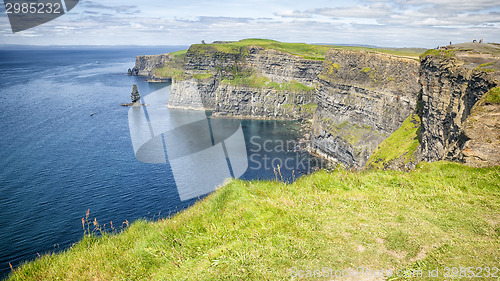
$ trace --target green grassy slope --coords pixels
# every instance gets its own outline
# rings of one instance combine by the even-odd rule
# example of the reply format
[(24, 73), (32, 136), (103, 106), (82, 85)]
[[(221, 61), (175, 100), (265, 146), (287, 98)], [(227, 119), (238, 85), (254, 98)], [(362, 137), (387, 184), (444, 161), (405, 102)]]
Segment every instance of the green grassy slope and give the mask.
[(273, 40), (263, 39), (242, 39), (244, 40), (221, 44), (195, 44), (190, 47), (197, 50), (201, 49), (206, 52), (233, 53), (239, 53), (242, 47), (251, 46), (260, 46), (266, 48), (273, 49), (299, 56), (309, 59), (323, 60), (325, 56), (325, 52), (332, 47), (331, 46), (325, 45), (316, 45), (301, 43), (285, 43)]
[(170, 53), (173, 57), (172, 61), (159, 68), (155, 68), (153, 71), (153, 75), (158, 78), (168, 79), (177, 78), (181, 78), (185, 76), (185, 73), (183, 69), (184, 61), (185, 56), (188, 50), (181, 50), (174, 52)]
[(420, 144), (419, 137), (419, 132), (421, 123), (420, 118), (417, 114), (411, 114), (402, 124), (400, 128), (390, 135), (388, 138), (381, 142), (377, 148), (370, 157), (367, 163), (367, 167), (379, 168), (383, 168), (392, 161), (396, 160), (400, 160), (404, 163), (407, 163), (411, 161), (416, 161), (415, 157), (415, 153)]
[(232, 280), (289, 280), (292, 266), (298, 269), (321, 269), (325, 266), (337, 271), (359, 266), (374, 269), (431, 269), (449, 267), (472, 267), (498, 266), (500, 259), (500, 171), (499, 167), (478, 169), (452, 163), (439, 162), (420, 165), (410, 173), (376, 170), (355, 173), (342, 170), (330, 172), (321, 171), (301, 178), (293, 184), (254, 181), (250, 182), (235, 180), (186, 210), (169, 219), (154, 222), (138, 221), (119, 234), (107, 234), (99, 238), (88, 236), (65, 252), (57, 255), (45, 255), (33, 262), (23, 265), (12, 273), (10, 280)]
[(499, 104), (500, 102), (500, 87), (495, 87), (491, 89), (490, 90), (487, 94), (486, 98), (486, 102), (493, 104)]

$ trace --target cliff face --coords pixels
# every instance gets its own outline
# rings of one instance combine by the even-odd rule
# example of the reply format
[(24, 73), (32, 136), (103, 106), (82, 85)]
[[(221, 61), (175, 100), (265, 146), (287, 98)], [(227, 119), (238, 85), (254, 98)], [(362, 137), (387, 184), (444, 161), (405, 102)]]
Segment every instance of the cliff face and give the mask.
[(169, 107), (174, 108), (214, 110), (213, 116), (221, 116), (237, 118), (310, 119), (316, 107), (314, 95), (315, 90), (312, 86), (321, 68), (322, 61), (310, 60), (275, 50), (254, 46), (220, 50), (221, 46), (215, 45), (193, 45), (186, 53), (183, 68), (186, 76), (174, 78), (170, 92)]
[(284, 119), (311, 119), (316, 106), (313, 91), (286, 91), (264, 88), (255, 88), (244, 86), (235, 86), (228, 84), (220, 86), (217, 90), (216, 95), (216, 99), (215, 116), (223, 116), (243, 118), (261, 118)]
[[(371, 166), (412, 168), (419, 161), (453, 160), (476, 166), (500, 165), (500, 120), (500, 105), (497, 101), (500, 90), (492, 92), (499, 83), (500, 47), (495, 44), (456, 45), (453, 50), (432, 50), (423, 55), (420, 60), (372, 51), (328, 49), (323, 58), (294, 53), (304, 45), (283, 51), (274, 42), (269, 46), (236, 44), (238, 43), (194, 45), (182, 56), (142, 56), (137, 58), (136, 67), (130, 72), (143, 74), (162, 73), (172, 80), (168, 107), (174, 108), (204, 110), (213, 110), (213, 115), (236, 118), (312, 119), (312, 131), (310, 135), (310, 148), (318, 154), (356, 169), (363, 168), (375, 150), (378, 159), (370, 159)], [(406, 128), (400, 127), (406, 119)], [(314, 45), (312, 54), (319, 49)], [(383, 155), (390, 155), (390, 159), (384, 159)], [(403, 151), (406, 146), (412, 151)], [(380, 144), (390, 136), (390, 140)]]
[(201, 110), (213, 110), (213, 117), (221, 116), (235, 118), (280, 119), (297, 119), (299, 118), (308, 119), (312, 118), (316, 106), (315, 104), (314, 91), (284, 91), (267, 88), (260, 88), (222, 83), (214, 77), (205, 79), (197, 79), (193, 78), (179, 81), (174, 80), (170, 90), (169, 108)]
[(131, 69), (128, 70), (128, 75), (132, 75), (151, 76), (154, 69), (160, 67), (164, 65), (168, 62), (172, 60), (172, 56), (169, 54), (162, 54), (158, 55), (149, 55), (137, 56), (135, 66)]
[(472, 111), (478, 101), (491, 89), (499, 84), (500, 55), (500, 46), (491, 44), (475, 45), (466, 44), (460, 49), (451, 50), (444, 52), (432, 52), (422, 58), (421, 67), (422, 101), (422, 121), (421, 160), (427, 161), (448, 160), (464, 162), (476, 166), (481, 166), (493, 163), (499, 164), (499, 145), (498, 104), (484, 104), (477, 108), (475, 117), (469, 121)]
[(228, 75), (235, 70), (242, 67), (243, 59), (246, 54), (245, 49), (232, 49), (228, 50), (222, 49), (217, 49), (218, 45), (192, 45), (187, 52), (184, 61), (183, 70), (186, 72), (191, 74), (196, 73), (204, 73), (208, 72), (213, 73)]
[(463, 134), (467, 140), (462, 147), (458, 147), (461, 152), (461, 161), (470, 166), (477, 167), (483, 167), (500, 165), (500, 99), (500, 88), (496, 87), (496, 101), (489, 101), (488, 97), (495, 95), (492, 90), (478, 102), (473, 108), (470, 115), (463, 126)]
[(174, 80), (170, 89), (170, 93), (168, 105), (171, 108), (199, 110), (215, 110), (216, 104), (216, 93), (218, 86), (218, 80), (213, 78), (205, 79), (199, 79), (191, 78), (184, 80)]
[(268, 78), (273, 82), (280, 83), (292, 81), (292, 80), (297, 81), (308, 86), (313, 86), (317, 80), (317, 76), (321, 72), (323, 61), (319, 60), (313, 60), (291, 55), (277, 50), (264, 48), (262, 47), (255, 46), (247, 48), (249, 54), (246, 58), (246, 65), (250, 68), (255, 70)]
[(320, 83), (317, 93), (317, 108), (314, 118), (311, 145), (319, 153), (339, 161), (352, 167), (359, 168), (363, 167), (373, 151), (383, 140), (400, 127), (402, 123), (415, 109), (418, 95), (420, 88), (418, 81), (419, 66), (417, 61), (410, 59), (384, 54), (361, 51), (332, 50), (327, 52), (320, 78)]
[[(355, 168), (362, 168), (377, 145), (398, 128), (405, 119), (414, 111), (420, 89), (418, 82), (419, 65), (416, 60), (385, 54), (363, 51), (333, 50), (328, 51), (324, 61), (309, 59), (273, 49), (254, 46), (222, 51), (219, 46), (194, 45), (187, 52), (184, 64), (184, 72), (194, 78), (187, 79), (174, 79), (170, 94), (169, 107), (174, 108), (199, 109), (212, 109), (215, 116), (247, 118), (300, 119), (313, 119), (311, 146), (317, 153)], [(203, 79), (194, 79), (195, 76), (210, 73), (210, 77)], [(243, 83), (234, 83), (238, 78)], [(246, 74), (245, 78), (238, 77)]]

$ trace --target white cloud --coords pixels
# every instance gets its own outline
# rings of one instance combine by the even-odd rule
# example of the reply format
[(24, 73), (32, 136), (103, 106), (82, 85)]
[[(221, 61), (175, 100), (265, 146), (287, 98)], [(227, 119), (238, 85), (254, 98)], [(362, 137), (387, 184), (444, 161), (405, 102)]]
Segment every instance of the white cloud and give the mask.
[(430, 10), (436, 9), (440, 9), (444, 13), (460, 11), (468, 12), (472, 12), (495, 8), (499, 8), (499, 4), (498, 0), (396, 0), (395, 3), (405, 6), (417, 6), (428, 5), (431, 7)]
[(381, 23), (391, 25), (398, 24), (408, 26), (446, 26), (455, 27), (460, 26), (464, 27), (471, 26), (480, 26), (500, 22), (500, 12), (461, 13), (451, 13), (441, 12), (441, 9), (436, 9), (431, 11), (413, 10), (408, 10), (385, 17), (378, 20)]
[(392, 8), (390, 5), (379, 3), (369, 5), (360, 5), (347, 7), (331, 8), (320, 8), (312, 9), (305, 11), (308, 13), (338, 18), (378, 18), (387, 16), (393, 13)]
[(310, 18), (313, 16), (309, 13), (303, 12), (296, 10), (285, 10), (283, 11), (279, 11), (274, 13), (274, 15), (282, 17), (297, 18)]
[(97, 3), (92, 1), (87, 0), (85, 1), (80, 1), (78, 5), (79, 7), (83, 7), (86, 10), (100, 10), (111, 11), (118, 14), (135, 14), (140, 13), (140, 10), (134, 5), (105, 5), (101, 3)]
[(257, 0), (240, 2), (226, 0), (183, 1), (172, 0), (167, 4), (147, 0), (140, 2), (125, 0), (118, 2), (104, 0), (98, 1), (82, 1), (69, 13), (48, 23), (23, 32), (12, 34), (8, 22), (7, 16), (0, 17), (0, 42), (14, 44), (126, 44), (149, 45), (190, 44), (202, 41), (231, 40), (253, 37), (267, 38), (290, 42), (362, 44), (388, 46), (415, 46), (432, 47), (443, 44), (440, 40), (459, 42), (463, 40), (469, 41), (470, 37), (481, 37), (488, 41), (500, 42), (500, 6), (494, 0), (480, 0), (473, 2), (462, 0), (362, 0), (356, 4), (343, 1), (318, 0), (298, 1)]

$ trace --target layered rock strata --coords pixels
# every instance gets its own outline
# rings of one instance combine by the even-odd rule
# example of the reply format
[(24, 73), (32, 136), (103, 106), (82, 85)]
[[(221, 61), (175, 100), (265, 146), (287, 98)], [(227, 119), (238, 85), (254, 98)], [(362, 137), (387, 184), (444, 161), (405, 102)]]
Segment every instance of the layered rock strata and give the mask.
[(402, 123), (415, 109), (420, 88), (418, 81), (419, 71), (419, 64), (415, 60), (391, 55), (362, 51), (330, 50), (326, 55), (323, 70), (319, 75), (320, 81), (317, 93), (317, 109), (314, 115), (313, 129), (311, 141), (311, 146), (320, 154), (355, 168), (363, 167), (371, 154), (379, 143), (400, 127)]
[[(419, 114), (422, 123), (418, 137), (421, 144), (416, 153), (418, 160), (428, 161), (449, 160), (462, 162), (472, 166), (500, 165), (499, 104), (486, 100), (487, 95), (499, 85), (500, 49), (498, 44), (455, 45), (446, 50), (431, 50), (418, 59), (386, 54), (378, 52), (331, 49), (326, 53), (324, 60), (313, 59), (261, 46), (247, 46), (237, 47), (220, 44), (192, 45), (181, 62), (183, 75), (173, 76), (168, 107), (175, 108), (205, 110), (213, 110), (213, 115), (234, 118), (312, 119), (310, 139), (310, 148), (317, 153), (352, 168), (363, 168), (371, 154), (380, 143), (400, 127), (404, 120), (413, 113)], [(154, 78), (154, 69), (172, 63), (172, 57), (167, 55), (137, 57), (136, 67), (129, 72), (134, 75), (148, 75)]]

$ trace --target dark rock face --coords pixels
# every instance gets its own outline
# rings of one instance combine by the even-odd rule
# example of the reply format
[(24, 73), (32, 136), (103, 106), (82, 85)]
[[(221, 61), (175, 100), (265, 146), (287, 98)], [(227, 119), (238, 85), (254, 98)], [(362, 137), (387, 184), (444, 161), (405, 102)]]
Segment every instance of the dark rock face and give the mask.
[(139, 70), (139, 69), (135, 67), (131, 69), (129, 67), (127, 74), (130, 75), (134, 76), (138, 76)]
[(325, 130), (322, 130), (319, 135), (315, 135), (312, 140), (313, 142), (312, 147), (316, 153), (336, 163), (341, 163), (349, 167), (353, 167), (357, 163), (355, 152), (353, 146), (351, 145), (340, 136), (329, 133)]
[(418, 81), (419, 66), (417, 61), (390, 55), (360, 51), (330, 50), (327, 54), (320, 76), (316, 102), (318, 106), (314, 116), (313, 129), (311, 141), (311, 147), (319, 153), (354, 168), (362, 168), (375, 148), (387, 137), (401, 126), (402, 122), (415, 110), (418, 95), (420, 88)]
[[(467, 129), (467, 124), (472, 125), (473, 121), (468, 119), (475, 104), (492, 88), (498, 85), (499, 78), (498, 71), (485, 71), (480, 65), (485, 62), (494, 65), (500, 62), (499, 57), (467, 51), (462, 52), (458, 51), (451, 55), (446, 55), (442, 53), (437, 55), (428, 55), (422, 59), (420, 80), (422, 85), (422, 127), (421, 160), (428, 161), (448, 160), (464, 162), (474, 162), (469, 157), (477, 157), (482, 159), (478, 162), (489, 162), (488, 158), (496, 158), (498, 153), (491, 153), (491, 144), (485, 143), (485, 140), (480, 140), (485, 136), (471, 128)], [(478, 124), (490, 124), (489, 118), (495, 119), (495, 112), (492, 108), (490, 114), (482, 114), (483, 122)]]
[(244, 49), (239, 50), (232, 52), (223, 52), (219, 51), (210, 45), (192, 45), (187, 52), (184, 61), (184, 71), (190, 74), (211, 72), (220, 75), (230, 77), (233, 70), (241, 70), (244, 66), (244, 60), (246, 53)]

